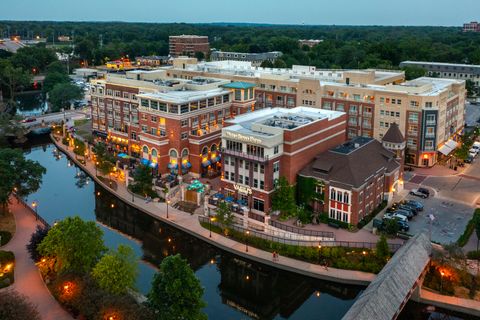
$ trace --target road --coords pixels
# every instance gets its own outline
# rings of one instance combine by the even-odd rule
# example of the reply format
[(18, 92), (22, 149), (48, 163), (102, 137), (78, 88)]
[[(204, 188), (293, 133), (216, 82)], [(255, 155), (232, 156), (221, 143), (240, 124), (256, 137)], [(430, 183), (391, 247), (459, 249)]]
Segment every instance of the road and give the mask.
[(68, 111), (56, 113), (46, 114), (35, 118), (36, 120), (32, 122), (22, 123), (23, 126), (28, 128), (31, 127), (35, 127), (43, 123), (47, 124), (53, 122), (59, 122), (63, 120), (69, 121), (85, 119), (87, 115), (85, 112), (74, 110), (68, 110)]

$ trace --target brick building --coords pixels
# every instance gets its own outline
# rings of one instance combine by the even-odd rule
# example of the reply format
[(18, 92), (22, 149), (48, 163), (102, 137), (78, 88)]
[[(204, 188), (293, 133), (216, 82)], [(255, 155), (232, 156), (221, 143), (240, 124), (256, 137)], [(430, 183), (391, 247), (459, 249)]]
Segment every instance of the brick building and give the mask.
[(275, 186), (275, 181), (281, 176), (286, 177), (291, 184), (295, 183), (297, 173), (319, 153), (345, 141), (345, 114), (341, 112), (329, 111), (305, 107), (298, 107), (291, 109), (279, 108), (265, 109), (236, 117), (225, 121), (225, 126), (222, 130), (222, 190), (225, 195), (244, 202), (249, 209), (247, 220), (247, 212), (241, 214), (239, 218), (243, 220), (245, 225), (257, 222), (265, 222), (265, 214), (271, 210), (271, 196)]
[(206, 58), (209, 54), (210, 50), (208, 36), (188, 35), (180, 35), (176, 36), (169, 36), (169, 52), (170, 56), (175, 57), (186, 55), (186, 56), (194, 57), (196, 52), (202, 52)]
[(478, 22), (474, 21), (473, 22), (465, 23), (463, 25), (463, 32), (480, 32), (480, 24)]
[(105, 139), (116, 152), (126, 153), (132, 157), (141, 159), (156, 169), (159, 174), (167, 173), (182, 174), (188, 172), (198, 176), (210, 176), (220, 172), (220, 154), (221, 130), (225, 120), (245, 112), (250, 112), (255, 109), (254, 94), (254, 85), (245, 83), (231, 83), (226, 80), (208, 78), (197, 78), (190, 80), (180, 80), (165, 78), (165, 71), (132, 71), (123, 76), (109, 74), (106, 78), (92, 81), (90, 90), (93, 133), (98, 137)]
[(384, 148), (381, 142), (368, 137), (358, 137), (325, 152), (321, 153), (298, 174), (297, 189), (302, 190), (304, 194), (314, 195), (304, 199), (315, 211), (328, 213), (330, 218), (351, 224), (356, 224), (364, 217), (372, 211), (392, 194), (397, 191), (396, 187), (403, 183), (401, 179), (401, 166), (395, 153)]

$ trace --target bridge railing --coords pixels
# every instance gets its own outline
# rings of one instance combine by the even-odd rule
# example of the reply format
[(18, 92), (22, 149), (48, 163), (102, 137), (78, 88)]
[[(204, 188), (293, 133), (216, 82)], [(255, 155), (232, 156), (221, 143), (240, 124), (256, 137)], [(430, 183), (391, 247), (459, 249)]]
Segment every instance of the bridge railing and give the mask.
[(33, 216), (45, 226), (49, 227), (50, 228), (51, 226), (43, 217), (39, 215), (37, 210), (33, 209), (27, 202), (16, 194), (14, 193), (13, 195), (19, 203), (25, 207)]

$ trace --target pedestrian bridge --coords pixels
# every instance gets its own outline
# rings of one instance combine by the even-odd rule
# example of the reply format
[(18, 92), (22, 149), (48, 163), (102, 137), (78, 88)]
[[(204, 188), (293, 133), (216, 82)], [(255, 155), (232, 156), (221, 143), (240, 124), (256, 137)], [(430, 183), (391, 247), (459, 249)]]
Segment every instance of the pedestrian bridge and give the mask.
[(427, 233), (423, 232), (410, 239), (404, 246), (400, 248), (377, 276), (370, 284), (342, 319), (345, 320), (387, 320), (396, 319), (414, 292), (418, 293), (422, 285), (427, 267), (430, 261), (432, 246)]

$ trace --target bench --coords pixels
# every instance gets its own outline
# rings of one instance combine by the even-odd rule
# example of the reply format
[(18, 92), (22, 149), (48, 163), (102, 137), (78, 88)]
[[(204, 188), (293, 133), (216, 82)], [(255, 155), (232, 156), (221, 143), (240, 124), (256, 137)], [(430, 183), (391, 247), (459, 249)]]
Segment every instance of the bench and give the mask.
[(336, 223), (332, 222), (328, 222), (328, 226), (338, 229), (341, 227)]

